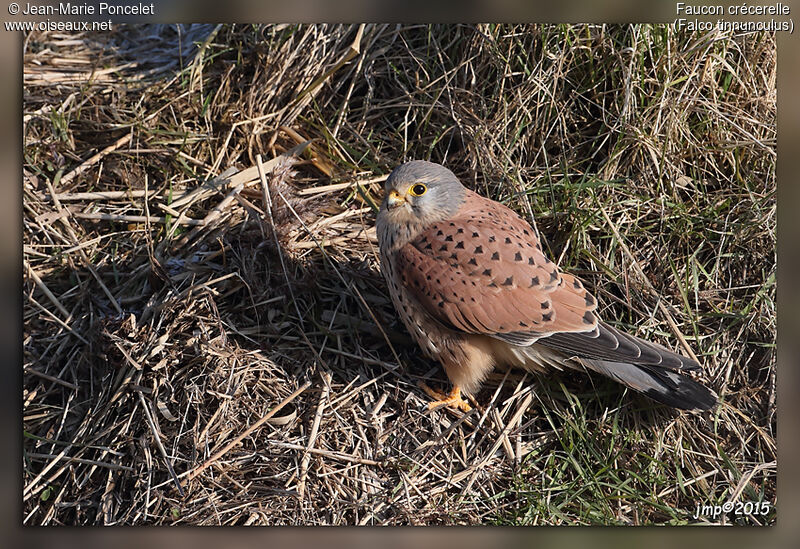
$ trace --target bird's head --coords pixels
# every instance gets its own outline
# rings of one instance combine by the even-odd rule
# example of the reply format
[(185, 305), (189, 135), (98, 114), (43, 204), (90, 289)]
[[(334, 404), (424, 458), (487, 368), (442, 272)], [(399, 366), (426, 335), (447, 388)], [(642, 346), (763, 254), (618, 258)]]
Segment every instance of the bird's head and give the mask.
[(466, 190), (454, 174), (448, 169), (438, 164), (425, 161), (412, 161), (396, 167), (385, 182), (385, 194), (378, 217), (389, 224), (403, 224), (424, 225), (451, 218), (458, 210), (465, 200)]

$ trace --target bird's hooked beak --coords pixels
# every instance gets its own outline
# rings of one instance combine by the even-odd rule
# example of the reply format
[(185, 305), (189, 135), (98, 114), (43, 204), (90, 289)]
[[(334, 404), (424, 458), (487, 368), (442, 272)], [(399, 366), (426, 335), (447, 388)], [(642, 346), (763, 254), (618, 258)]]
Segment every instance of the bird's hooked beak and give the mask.
[(397, 190), (393, 189), (388, 192), (387, 205), (389, 210), (392, 210), (404, 204), (405, 204), (406, 200), (404, 196), (400, 194)]

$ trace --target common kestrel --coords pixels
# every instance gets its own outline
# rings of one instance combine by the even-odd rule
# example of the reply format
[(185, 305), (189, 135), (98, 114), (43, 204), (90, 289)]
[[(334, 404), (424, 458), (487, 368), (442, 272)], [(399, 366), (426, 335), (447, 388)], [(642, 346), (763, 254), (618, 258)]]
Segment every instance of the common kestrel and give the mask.
[(381, 266), (394, 305), (411, 335), (427, 355), (440, 361), (454, 387), (448, 396), (428, 390), (437, 400), (429, 408), (445, 405), (470, 410), (460, 392), (473, 393), (496, 365), (507, 364), (541, 372), (548, 367), (594, 370), (660, 402), (681, 409), (709, 410), (718, 399), (712, 391), (682, 374), (701, 369), (698, 363), (658, 345), (621, 332), (598, 318), (597, 301), (577, 278), (564, 272), (543, 253), (537, 229), (507, 207), (465, 188), (451, 171), (438, 164), (414, 160), (397, 167), (386, 180), (384, 198), (377, 219)]

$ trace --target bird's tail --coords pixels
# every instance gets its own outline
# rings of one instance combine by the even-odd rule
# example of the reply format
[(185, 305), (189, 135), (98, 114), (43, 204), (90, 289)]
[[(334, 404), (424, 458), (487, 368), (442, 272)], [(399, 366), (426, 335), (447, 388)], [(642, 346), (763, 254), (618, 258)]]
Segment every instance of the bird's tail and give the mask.
[(646, 395), (661, 403), (684, 410), (709, 410), (716, 405), (718, 397), (712, 390), (684, 375), (658, 366), (646, 365), (636, 365), (628, 363), (585, 358), (579, 360), (589, 369), (602, 374), (621, 383), (630, 388)]

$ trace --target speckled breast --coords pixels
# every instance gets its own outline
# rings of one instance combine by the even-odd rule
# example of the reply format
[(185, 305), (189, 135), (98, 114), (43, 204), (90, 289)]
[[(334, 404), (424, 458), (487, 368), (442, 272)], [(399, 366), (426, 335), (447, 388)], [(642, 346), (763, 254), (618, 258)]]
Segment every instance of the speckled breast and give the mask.
[(448, 338), (447, 334), (442, 333), (442, 328), (422, 310), (415, 297), (404, 288), (397, 277), (396, 263), (394, 253), (381, 249), (381, 269), (387, 284), (392, 302), (403, 323), (412, 337), (428, 356), (439, 360), (444, 349), (443, 344)]

